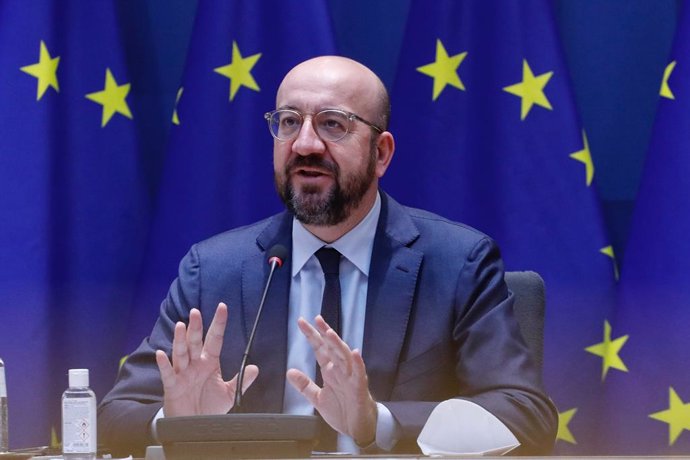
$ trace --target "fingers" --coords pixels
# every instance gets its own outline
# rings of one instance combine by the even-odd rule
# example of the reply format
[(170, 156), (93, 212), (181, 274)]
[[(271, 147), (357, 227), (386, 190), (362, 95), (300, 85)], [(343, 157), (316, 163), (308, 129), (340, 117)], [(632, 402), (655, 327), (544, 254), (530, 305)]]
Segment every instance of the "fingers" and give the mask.
[(364, 361), (359, 350), (354, 350), (352, 353), (352, 376), (357, 385), (357, 389), (368, 391), (368, 378)]
[(199, 359), (202, 351), (203, 343), (202, 335), (203, 337), (201, 315), (200, 311), (196, 309), (192, 309), (190, 313), (189, 327), (187, 328), (186, 339), (188, 350), (190, 360), (194, 360)]
[[(181, 322), (177, 322), (174, 329), (174, 334), (172, 346), (172, 364), (175, 371), (176, 372), (184, 371), (187, 367), (189, 363), (189, 355), (186, 340), (186, 329), (185, 324)], [(190, 328), (192, 327), (191, 318), (190, 316)]]
[(201, 347), (202, 326), (201, 313), (197, 308), (191, 308), (188, 326), (181, 322), (177, 322), (174, 329), (172, 352), (173, 369), (177, 372), (183, 371), (188, 367), (190, 360), (198, 359), (201, 352), (200, 345)]
[(349, 347), (339, 336), (326, 322), (320, 314), (315, 317), (315, 322), (316, 328), (321, 335), (321, 336), (325, 338), (328, 344), (340, 357), (344, 357), (350, 353), (351, 351)]
[[(203, 339), (203, 327), (201, 313), (197, 308), (190, 309), (189, 321), (187, 326), (182, 322), (177, 322), (174, 328), (172, 346), (172, 365), (170, 370), (176, 373), (185, 371), (191, 363), (200, 359), (203, 352), (206, 352), (209, 357), (219, 359), (227, 320), (227, 306), (220, 302), (208, 331), (205, 343)], [(161, 370), (166, 369), (166, 365), (157, 353), (156, 359)], [(169, 367), (170, 363), (166, 357), (165, 361)]]
[(318, 331), (301, 316), (298, 320), (298, 327), (306, 338), (314, 353), (317, 361), (322, 370), (325, 369), (330, 360), (327, 348), (328, 347), (320, 332)]
[(223, 341), (227, 320), (227, 305), (221, 302), (218, 305), (216, 312), (207, 332), (205, 341), (203, 345), (202, 352), (207, 354), (211, 358), (219, 359)]
[(344, 375), (349, 376), (352, 372), (352, 351), (345, 341), (343, 341), (333, 329), (327, 324), (323, 318), (319, 315), (315, 319), (316, 326), (324, 339), (327, 345), (326, 349), (329, 351), (329, 356), (330, 360), (336, 368), (340, 369)]
[(160, 372), (161, 378), (164, 388), (169, 388), (175, 384), (175, 373), (171, 364), (166, 354), (161, 350), (157, 350), (155, 354), (155, 358)]
[(315, 354), (316, 359), (319, 364), (325, 382), (329, 381), (336, 383), (350, 377), (353, 371), (353, 359), (351, 349), (323, 319), (320, 315), (315, 318), (315, 328), (302, 318), (298, 319), (298, 327), (307, 339)]

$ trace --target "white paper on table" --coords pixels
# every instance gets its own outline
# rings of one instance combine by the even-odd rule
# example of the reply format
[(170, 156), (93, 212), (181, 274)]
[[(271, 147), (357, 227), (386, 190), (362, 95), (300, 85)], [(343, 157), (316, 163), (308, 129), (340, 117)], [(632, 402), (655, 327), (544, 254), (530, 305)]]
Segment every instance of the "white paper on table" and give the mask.
[(419, 446), (425, 455), (504, 455), (519, 445), (518, 441), (506, 426), (492, 414), (480, 406), (467, 400), (451, 399), (442, 402), (432, 411), (417, 440)]

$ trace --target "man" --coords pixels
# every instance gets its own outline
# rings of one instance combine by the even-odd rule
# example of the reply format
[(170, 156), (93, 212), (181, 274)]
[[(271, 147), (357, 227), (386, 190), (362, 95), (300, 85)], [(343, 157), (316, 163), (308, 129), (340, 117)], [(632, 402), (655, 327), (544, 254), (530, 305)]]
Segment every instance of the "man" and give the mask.
[[(485, 234), (423, 211), (402, 207), (379, 189), (378, 182), (390, 164), (394, 151), (394, 137), (387, 130), (390, 109), (387, 93), (380, 79), (363, 65), (344, 57), (324, 56), (300, 63), (286, 75), (277, 92), (276, 110), (266, 115), (274, 142), (274, 183), (289, 210), (247, 227), (232, 230), (195, 245), (180, 264), (179, 276), (171, 287), (151, 336), (129, 357), (113, 390), (103, 400), (98, 417), (104, 441), (112, 446), (142, 447), (155, 442), (154, 419), (162, 416), (225, 413), (233, 407), (236, 374), (267, 274), (266, 251), (278, 243), (289, 249), (291, 264), (274, 275), (244, 381), (243, 409), (249, 412), (319, 413), (339, 434), (338, 448), (355, 451), (359, 448), (417, 452), (416, 439), (433, 409), (442, 401), (457, 398), (465, 408), (478, 408), (497, 417), (495, 424), (507, 427), (519, 443), (521, 453), (546, 453), (552, 448), (557, 423), (555, 409), (541, 389), (540, 372), (532, 360), (512, 314), (513, 299), (504, 282), (502, 262), (497, 247)], [(338, 280), (341, 286), (340, 335), (319, 314), (325, 281), (321, 247), (326, 246), (340, 251)], [(314, 381), (319, 371), (324, 383)]]

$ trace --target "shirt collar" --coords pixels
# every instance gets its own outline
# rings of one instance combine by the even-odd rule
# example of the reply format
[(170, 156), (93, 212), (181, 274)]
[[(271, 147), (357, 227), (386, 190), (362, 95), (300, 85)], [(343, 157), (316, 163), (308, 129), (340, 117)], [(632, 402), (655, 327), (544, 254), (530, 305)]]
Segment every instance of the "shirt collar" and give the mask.
[(375, 235), (381, 208), (381, 200), (378, 191), (375, 202), (368, 214), (355, 227), (333, 243), (327, 244), (308, 231), (297, 219), (293, 217), (292, 238), (293, 242), (292, 255), (292, 274), (293, 278), (299, 272), (310, 257), (319, 249), (324, 246), (335, 248), (364, 274), (368, 276)]

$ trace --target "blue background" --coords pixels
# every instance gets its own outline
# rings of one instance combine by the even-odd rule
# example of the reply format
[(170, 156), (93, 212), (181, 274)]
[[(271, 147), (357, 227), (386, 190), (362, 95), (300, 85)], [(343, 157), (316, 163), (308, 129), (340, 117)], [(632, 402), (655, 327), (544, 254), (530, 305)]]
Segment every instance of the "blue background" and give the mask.
[[(596, 170), (596, 181), (609, 233), (619, 264), (623, 264), (625, 244), (658, 99), (659, 81), (669, 56), (681, 0), (554, 0), (560, 34), (573, 84), (580, 116), (587, 134)], [(141, 71), (149, 81), (152, 75), (162, 76), (146, 88), (152, 119), (161, 121), (153, 126), (156, 130), (147, 139), (147, 149), (153, 162), (163, 159), (168, 122), (182, 72), (197, 5), (193, 0), (127, 0), (119, 3), (122, 22), (127, 29), (123, 36), (138, 46), (126, 46), (129, 58), (138, 64), (129, 67)], [(342, 53), (362, 62), (374, 70), (390, 88), (395, 77), (398, 55), (389, 50), (399, 50), (409, 7), (409, 0), (329, 0), (338, 45)]]

